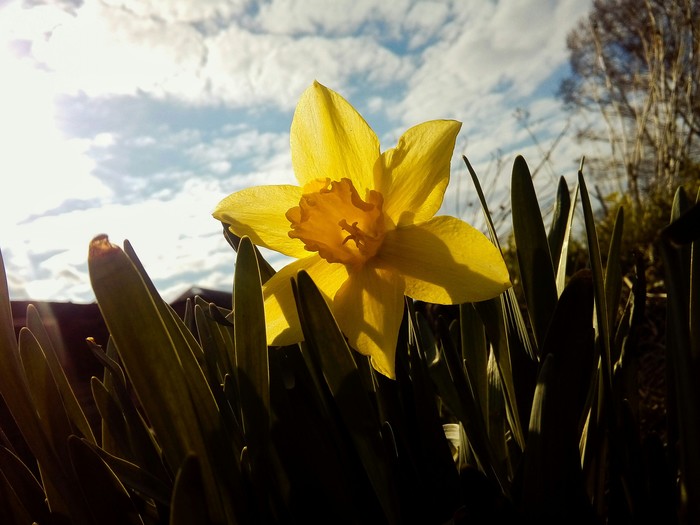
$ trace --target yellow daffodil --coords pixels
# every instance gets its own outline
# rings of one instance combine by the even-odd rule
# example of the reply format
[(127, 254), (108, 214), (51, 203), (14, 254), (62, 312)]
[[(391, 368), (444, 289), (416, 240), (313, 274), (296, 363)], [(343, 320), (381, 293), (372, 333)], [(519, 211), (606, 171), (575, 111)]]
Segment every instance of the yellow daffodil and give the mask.
[(229, 226), (236, 236), (249, 236), (254, 243), (297, 259), (275, 274), (263, 287), (268, 341), (270, 345), (290, 345), (303, 339), (291, 288), (291, 279), (302, 269), (308, 273), (324, 295), (351, 347), (370, 357), (375, 370), (393, 379), (395, 351), (403, 310), (404, 295), (429, 303), (452, 304), (485, 300), (498, 295), (510, 286), (509, 276), (500, 252), (483, 234), (461, 220), (447, 216), (434, 216), (440, 207), (449, 179), (450, 163), (460, 122), (441, 119), (420, 124), (406, 131), (395, 148), (381, 153), (378, 138), (358, 112), (338, 94), (316, 82), (304, 92), (295, 111), (290, 132), (292, 163), (299, 186), (287, 185), (259, 186), (236, 192), (221, 201), (212, 215)]

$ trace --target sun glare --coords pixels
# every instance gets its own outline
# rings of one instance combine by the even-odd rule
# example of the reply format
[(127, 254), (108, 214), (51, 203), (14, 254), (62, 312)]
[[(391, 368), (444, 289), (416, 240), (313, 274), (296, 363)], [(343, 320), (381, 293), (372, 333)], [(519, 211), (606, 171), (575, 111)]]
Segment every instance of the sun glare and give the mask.
[[(77, 243), (71, 230), (62, 230), (52, 227), (36, 228), (38, 223), (31, 218), (53, 211), (70, 199), (110, 198), (110, 190), (93, 175), (94, 161), (88, 156), (90, 141), (67, 137), (56, 124), (56, 102), (60, 87), (58, 76), (38, 66), (32, 59), (17, 53), (12, 48), (10, 39), (23, 36), (2, 31), (0, 41), (0, 69), (3, 79), (0, 85), (0, 177), (4, 190), (0, 192), (0, 222), (2, 229), (0, 244), (4, 255), (11, 256), (7, 263), (25, 261), (26, 265), (16, 271), (14, 278), (19, 289), (42, 298), (50, 297), (57, 285), (54, 279), (42, 279), (30, 261), (30, 254), (52, 253), (57, 254), (67, 252), (84, 256), (86, 242)], [(36, 280), (38, 284), (30, 290), (27, 284)]]
[(99, 192), (104, 193), (104, 188), (89, 175), (94, 164), (85, 154), (85, 145), (77, 141), (68, 140), (57, 128), (55, 120), (55, 96), (51, 74), (37, 69), (28, 61), (17, 57), (3, 45), (0, 49), (0, 68), (4, 78), (0, 91), (0, 139), (3, 152), (0, 158), (0, 171), (4, 180), (14, 180), (13, 192), (3, 192), (2, 220), (15, 223), (33, 214), (38, 214), (57, 206), (65, 199), (85, 197), (90, 193)]

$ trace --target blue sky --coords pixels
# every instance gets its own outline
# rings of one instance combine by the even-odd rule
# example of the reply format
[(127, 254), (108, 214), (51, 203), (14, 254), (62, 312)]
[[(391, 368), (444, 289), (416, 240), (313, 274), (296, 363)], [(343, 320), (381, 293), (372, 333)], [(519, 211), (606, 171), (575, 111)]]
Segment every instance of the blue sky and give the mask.
[[(93, 235), (106, 232), (117, 245), (129, 239), (165, 299), (171, 300), (191, 286), (230, 290), (235, 259), (211, 213), (217, 202), (231, 192), (253, 185), (294, 182), (289, 149), (289, 127), (297, 98), (314, 79), (341, 93), (358, 109), (380, 137), (383, 149), (393, 147), (404, 129), (428, 119), (449, 118), (464, 122), (455, 149), (451, 184), (441, 211), (481, 226), (475, 195), (460, 156), (466, 154), (476, 167), (494, 208), (504, 203), (514, 156), (522, 153), (533, 170), (543, 157), (514, 110), (527, 110), (529, 128), (546, 151), (567, 124), (567, 118), (554, 94), (567, 68), (566, 34), (589, 9), (591, 2), (530, 0), (397, 1), (247, 0), (58, 0), (3, 3), (0, 9), (0, 116), (0, 173), (4, 189), (0, 194), (0, 242), (12, 299), (88, 302), (93, 300), (87, 269), (87, 246)], [(569, 134), (560, 142), (535, 179), (541, 196), (550, 195), (560, 174), (573, 181), (582, 151)], [(275, 267), (285, 263), (283, 258), (267, 254)]]

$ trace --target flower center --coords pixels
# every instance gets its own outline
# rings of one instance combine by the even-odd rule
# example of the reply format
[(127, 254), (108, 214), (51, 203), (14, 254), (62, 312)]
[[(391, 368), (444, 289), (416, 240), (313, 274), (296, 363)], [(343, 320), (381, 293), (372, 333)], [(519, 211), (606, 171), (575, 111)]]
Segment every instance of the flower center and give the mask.
[(382, 242), (385, 233), (383, 209), (383, 196), (373, 189), (367, 192), (366, 201), (362, 200), (350, 179), (344, 178), (339, 181), (332, 181), (327, 178), (315, 180), (306, 184), (299, 205), (288, 210), (285, 217), (291, 222), (289, 237), (301, 239), (307, 251), (317, 251), (321, 257), (332, 263), (337, 262), (354, 266), (361, 265), (376, 254)]

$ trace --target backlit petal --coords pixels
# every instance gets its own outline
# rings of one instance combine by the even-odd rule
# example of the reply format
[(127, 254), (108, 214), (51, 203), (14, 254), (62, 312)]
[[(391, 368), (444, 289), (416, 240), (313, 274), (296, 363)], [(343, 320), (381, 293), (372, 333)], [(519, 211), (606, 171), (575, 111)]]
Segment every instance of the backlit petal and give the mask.
[(254, 244), (268, 248), (296, 258), (308, 257), (311, 253), (304, 249), (303, 243), (298, 239), (291, 239), (288, 234), (291, 228), (290, 222), (284, 215), (291, 207), (298, 206), (301, 196), (301, 187), (290, 185), (270, 185), (253, 187), (236, 192), (223, 199), (217, 206), (213, 214), (216, 219), (231, 225), (230, 230), (238, 236), (248, 235)]
[(499, 250), (480, 232), (466, 223), (453, 217), (439, 216), (421, 224), (408, 226), (387, 232), (381, 249), (375, 259), (381, 267), (394, 270), (404, 276), (407, 295), (415, 299), (440, 304), (455, 304), (485, 300), (496, 296), (511, 286), (508, 271)]
[(373, 167), (379, 156), (379, 141), (374, 132), (356, 110), (340, 95), (316, 82), (302, 94), (294, 114), (290, 134), (292, 162), (295, 174), (301, 186), (315, 179), (329, 177), (332, 181), (346, 177), (351, 180), (364, 199), (366, 190), (373, 188)]
[(436, 120), (420, 124), (407, 130), (400, 139), (396, 147), (383, 153), (381, 162), (377, 163), (376, 188), (384, 195), (384, 211), (398, 226), (422, 222), (433, 217), (442, 204), (444, 193), (449, 181), (450, 165), (453, 154), (456, 137), (461, 127), (461, 123), (450, 120)]
[(346, 267), (341, 264), (330, 264), (316, 254), (294, 262), (284, 267), (265, 283), (263, 288), (267, 335), (269, 345), (282, 346), (296, 343), (303, 340), (303, 337), (291, 285), (291, 278), (296, 276), (301, 269), (306, 270), (328, 302), (336, 293), (348, 276)]
[(399, 276), (391, 272), (375, 269), (366, 264), (361, 270), (351, 273), (346, 281), (336, 294), (333, 303), (333, 312), (341, 329), (348, 339), (351, 346), (362, 354), (370, 356), (373, 367), (379, 372), (391, 378), (395, 378), (395, 356), (398, 333), (402, 319), (404, 303), (403, 282)]

